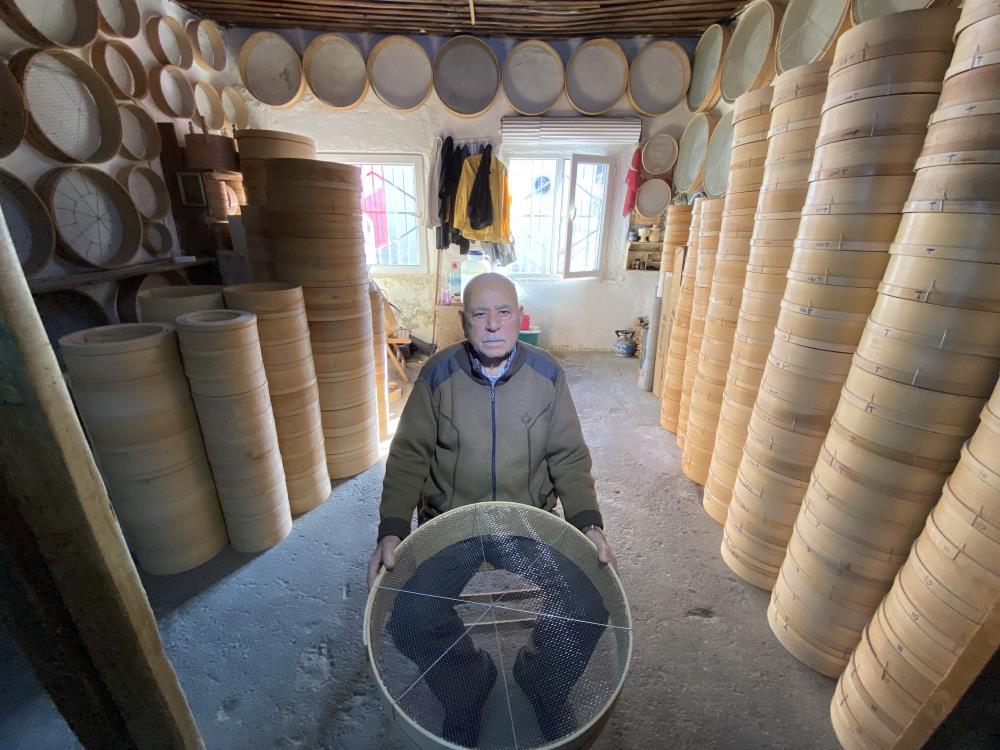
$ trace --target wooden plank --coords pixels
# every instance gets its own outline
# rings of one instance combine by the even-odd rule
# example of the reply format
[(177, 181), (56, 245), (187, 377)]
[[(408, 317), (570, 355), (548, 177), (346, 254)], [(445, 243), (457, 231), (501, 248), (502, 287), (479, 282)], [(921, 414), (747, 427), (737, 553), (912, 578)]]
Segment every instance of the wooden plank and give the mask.
[(193, 262), (187, 263), (180, 263), (173, 261), (160, 261), (130, 265), (120, 268), (105, 270), (91, 271), (52, 277), (33, 278), (28, 281), (31, 293), (39, 293), (51, 291), (69, 289), (146, 274), (185, 269), (209, 264), (213, 262), (211, 258), (199, 258)]
[[(665, 7), (662, 3), (648, 2), (638, 2), (618, 8), (607, 8), (597, 11), (583, 12), (575, 8), (559, 11), (547, 12), (527, 9), (523, 7), (507, 9), (493, 15), (477, 5), (477, 24), (490, 23), (515, 28), (523, 23), (541, 27), (554, 22), (568, 21), (589, 26), (592, 34), (602, 33), (599, 24), (625, 16), (638, 20), (705, 18), (715, 22), (729, 17), (738, 6), (739, 2), (730, 2), (710, 9)], [(260, 0), (247, 0), (238, 4), (216, 2), (190, 3), (192, 7), (216, 18), (261, 12), (278, 17), (301, 18), (352, 18), (362, 20), (390, 20), (426, 26), (466, 25), (467, 13), (448, 13), (439, 8), (436, 12), (410, 12), (382, 7), (369, 10), (342, 6), (328, 8), (296, 3), (284, 3), (279, 6)]]
[[(624, 11), (665, 11), (684, 14), (700, 13), (711, 17), (730, 12), (744, 4), (741, 0), (723, 0), (719, 2), (696, 2), (665, 5), (661, 0), (635, 0), (631, 2), (611, 3), (607, 2), (597, 3), (574, 2), (559, 6), (533, 4), (529, 7), (522, 2), (501, 5), (487, 0), (477, 0), (477, 18), (496, 15), (496, 21), (514, 14), (537, 17), (575, 15), (585, 18), (613, 17)], [(252, 5), (268, 7), (275, 10), (279, 8), (286, 13), (306, 11), (318, 13), (341, 11), (365, 14), (399, 16), (425, 20), (440, 20), (447, 13), (455, 13), (467, 18), (467, 8), (463, 0), (452, 0), (448, 2), (401, 6), (395, 3), (361, 2), (327, 4), (297, 0), (288, 0), (279, 6), (259, 0), (189, 0), (186, 5), (209, 13), (225, 9), (239, 10)]]
[[(406, 24), (400, 23), (372, 24), (368, 22), (346, 22), (320, 18), (307, 21), (301, 19), (277, 17), (259, 13), (250, 14), (241, 13), (237, 18), (215, 13), (212, 19), (223, 25), (235, 25), (254, 28), (313, 29), (378, 33), (435, 34), (473, 33), (477, 31), (484, 35), (503, 35), (519, 38), (533, 36), (549, 38), (573, 38), (589, 36), (588, 31), (562, 24), (550, 27), (537, 27), (523, 26), (512, 30), (507, 24), (499, 25), (478, 22), (476, 27), (459, 24), (447, 26), (436, 26), (429, 24)], [(659, 36), (692, 36), (701, 34), (715, 19), (686, 22), (682, 25), (670, 24), (663, 26), (648, 22), (633, 22), (601, 25), (605, 34), (612, 36), (629, 36), (641, 33)]]
[(0, 548), (4, 548), (2, 593), (7, 621), (47, 689), (88, 750), (196, 750), (204, 747), (183, 693), (161, 643), (155, 620), (98, 473), (0, 212), (0, 394), (0, 508)]

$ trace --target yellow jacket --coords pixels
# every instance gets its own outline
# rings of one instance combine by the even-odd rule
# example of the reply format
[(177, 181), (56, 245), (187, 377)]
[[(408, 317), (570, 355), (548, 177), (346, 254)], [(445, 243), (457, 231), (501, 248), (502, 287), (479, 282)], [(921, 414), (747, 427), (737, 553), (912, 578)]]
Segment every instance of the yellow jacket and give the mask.
[(510, 217), (511, 201), (509, 191), (507, 170), (505, 164), (493, 155), (491, 161), (489, 183), (494, 221), (492, 225), (478, 230), (473, 229), (467, 215), (469, 199), (482, 155), (478, 154), (467, 157), (464, 161), (456, 195), (453, 226), (460, 231), (466, 239), (486, 242), (507, 243), (511, 241)]

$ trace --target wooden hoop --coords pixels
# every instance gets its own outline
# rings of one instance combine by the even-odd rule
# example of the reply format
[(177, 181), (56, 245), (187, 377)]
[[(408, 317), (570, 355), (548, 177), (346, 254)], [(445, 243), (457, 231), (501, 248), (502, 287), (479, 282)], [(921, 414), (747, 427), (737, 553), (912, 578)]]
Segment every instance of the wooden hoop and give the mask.
[(147, 148), (145, 152), (140, 154), (133, 153), (126, 145), (124, 135), (125, 126), (123, 120), (123, 138), (119, 153), (126, 158), (133, 161), (139, 161), (150, 162), (159, 157), (162, 146), (161, 136), (155, 122), (145, 108), (133, 102), (123, 102), (118, 105), (120, 111), (126, 111), (136, 119), (144, 135)]
[(0, 158), (7, 156), (19, 146), (25, 137), (28, 119), (22, 94), (17, 81), (6, 65), (0, 65)]
[(136, 206), (145, 221), (160, 221), (165, 218), (170, 211), (171, 206), (169, 193), (160, 175), (150, 168), (143, 166), (129, 166), (120, 170), (116, 176), (119, 183), (132, 195), (132, 178), (138, 178), (146, 181), (147, 185), (152, 189), (156, 199), (156, 206), (152, 214), (145, 214)]
[[(240, 50), (238, 58), (238, 69), (245, 87), (258, 101), (276, 108), (287, 108), (292, 106), (300, 100), (306, 89), (306, 82), (302, 67), (302, 61), (292, 45), (282, 35), (272, 32), (256, 32), (246, 40)], [(294, 90), (289, 90), (287, 99), (274, 101), (268, 101), (259, 92), (254, 90), (250, 82), (250, 60), (255, 48), (268, 41), (275, 42), (287, 48), (295, 62), (294, 66), (298, 79)], [(278, 71), (271, 71), (276, 76)]]
[[(92, 65), (107, 85), (115, 97), (120, 100), (142, 99), (148, 91), (148, 77), (140, 59), (131, 47), (123, 42), (113, 39), (111, 40), (98, 40), (90, 49), (90, 60)], [(127, 91), (121, 88), (115, 80), (108, 66), (107, 53), (109, 49), (114, 50), (122, 59), (128, 68), (132, 82), (131, 90)]]
[[(179, 67), (171, 65), (155, 66), (150, 72), (150, 91), (154, 101), (163, 114), (176, 119), (191, 119), (195, 110), (194, 91), (193, 86)], [(163, 76), (170, 76), (174, 81), (181, 95), (182, 101), (180, 110), (175, 110), (167, 100), (163, 88)]]
[[(203, 69), (209, 71), (221, 72), (225, 70), (227, 62), (227, 55), (224, 37), (219, 26), (209, 19), (193, 19), (185, 25), (185, 32), (191, 44), (194, 62)], [(207, 58), (201, 46), (200, 34), (204, 30), (211, 48), (211, 59)]]
[(48, 36), (30, 22), (28, 18), (13, 0), (0, 0), (0, 19), (15, 33), (36, 47), (44, 49), (57, 48), (80, 48), (93, 41), (97, 34), (99, 23), (99, 12), (97, 0), (76, 0), (76, 24), (70, 37), (65, 40), (58, 40)]
[(99, 28), (106, 36), (124, 39), (134, 39), (141, 30), (141, 12), (138, 6), (137, 0), (116, 0), (122, 11), (123, 17), (123, 26), (119, 28), (113, 27), (103, 14), (98, 3), (98, 20)]
[[(121, 123), (114, 96), (100, 75), (78, 57), (69, 52), (57, 49), (40, 50), (28, 49), (17, 54), (10, 62), (10, 67), (24, 94), (24, 100), (28, 116), (27, 139), (36, 148), (44, 154), (58, 161), (71, 164), (82, 163), (95, 164), (107, 161), (116, 154), (121, 144)], [(97, 149), (84, 160), (65, 152), (50, 140), (31, 112), (30, 93), (24, 90), (29, 70), (43, 56), (51, 57), (67, 67), (86, 88), (96, 104), (98, 111), (98, 125), (101, 135), (101, 142)]]
[[(181, 22), (171, 16), (155, 15), (148, 19), (145, 26), (146, 38), (155, 59), (164, 66), (172, 65), (184, 70), (191, 68), (194, 59), (192, 46)], [(173, 36), (178, 46), (178, 56), (172, 57), (164, 48), (160, 39), (161, 28), (165, 26)]]

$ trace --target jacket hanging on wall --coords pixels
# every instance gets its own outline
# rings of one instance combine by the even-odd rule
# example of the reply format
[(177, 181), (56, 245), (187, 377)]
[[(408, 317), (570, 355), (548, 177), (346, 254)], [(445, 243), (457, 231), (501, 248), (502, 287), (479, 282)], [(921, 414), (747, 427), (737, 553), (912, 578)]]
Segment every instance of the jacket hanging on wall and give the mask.
[[(440, 170), (438, 200), (438, 215), (441, 223), (436, 230), (436, 244), (438, 249), (446, 249), (460, 238), (453, 230), (456, 194), (462, 173), (464, 162), (469, 153), (468, 146), (455, 147), (453, 137), (449, 136), (442, 143), (440, 158)], [(467, 252), (469, 244), (462, 239), (458, 244), (464, 244), (463, 252)]]
[(488, 145), (482, 154), (474, 179), (468, 205), (467, 214), (471, 227), (475, 230), (480, 230), (493, 225), (493, 209), (490, 188), (490, 176), (492, 160), (492, 146)]
[[(468, 157), (464, 163), (455, 200), (454, 213), (454, 225), (466, 239), (499, 243), (509, 243), (511, 238), (510, 217), (510, 199), (507, 169), (502, 161), (492, 156), (492, 148), (488, 145), (483, 153)], [(477, 181), (480, 187), (473, 196)], [(488, 216), (490, 224), (482, 224)], [(482, 225), (478, 229), (474, 222)]]

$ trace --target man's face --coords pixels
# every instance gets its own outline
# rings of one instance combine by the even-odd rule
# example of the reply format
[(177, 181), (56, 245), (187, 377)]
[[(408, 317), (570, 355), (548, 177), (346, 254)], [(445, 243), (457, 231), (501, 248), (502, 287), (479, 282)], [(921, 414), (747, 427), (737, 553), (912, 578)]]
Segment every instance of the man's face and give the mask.
[(520, 326), (520, 314), (516, 296), (508, 286), (499, 284), (483, 284), (466, 302), (463, 318), (465, 334), (485, 364), (505, 358), (515, 346)]

